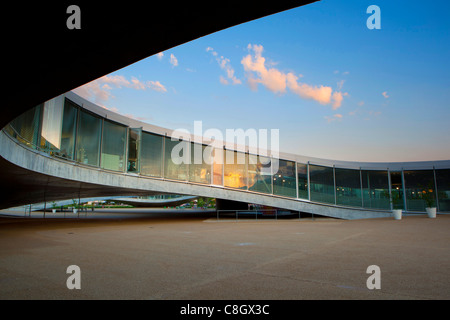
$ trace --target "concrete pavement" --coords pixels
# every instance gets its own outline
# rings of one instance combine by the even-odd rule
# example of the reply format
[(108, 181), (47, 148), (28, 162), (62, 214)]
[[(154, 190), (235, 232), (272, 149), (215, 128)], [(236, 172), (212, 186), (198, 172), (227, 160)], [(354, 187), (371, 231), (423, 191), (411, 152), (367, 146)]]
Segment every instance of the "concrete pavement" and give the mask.
[[(214, 212), (194, 213), (174, 213), (169, 216), (154, 212), (140, 218), (78, 219), (48, 219), (0, 218), (0, 299), (180, 299), (184, 300), (211, 299), (272, 299), (276, 300), (333, 299), (450, 299), (450, 215), (440, 215), (435, 219), (428, 219), (426, 215), (408, 216), (399, 221), (389, 218), (354, 220), (338, 220), (329, 218), (250, 221), (216, 220)], [(81, 271), (81, 290), (69, 290), (65, 284), (69, 275), (65, 272), (69, 265), (78, 265)], [(368, 290), (366, 284), (369, 275), (366, 271), (369, 265), (379, 265), (381, 289)]]

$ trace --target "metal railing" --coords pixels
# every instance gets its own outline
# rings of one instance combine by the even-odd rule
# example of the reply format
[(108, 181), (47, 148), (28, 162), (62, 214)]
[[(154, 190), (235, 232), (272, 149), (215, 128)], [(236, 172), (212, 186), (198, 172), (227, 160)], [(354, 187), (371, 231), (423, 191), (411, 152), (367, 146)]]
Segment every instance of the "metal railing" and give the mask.
[[(264, 209), (242, 210), (238, 209), (232, 210), (216, 210), (216, 217), (217, 221), (223, 220), (225, 221), (229, 221), (233, 220), (237, 222), (238, 220), (245, 221), (253, 221), (276, 220), (286, 218), (292, 219), (296, 219), (300, 220), (301, 216), (301, 212), (282, 209), (277, 209)], [(315, 215), (312, 215), (313, 220)]]

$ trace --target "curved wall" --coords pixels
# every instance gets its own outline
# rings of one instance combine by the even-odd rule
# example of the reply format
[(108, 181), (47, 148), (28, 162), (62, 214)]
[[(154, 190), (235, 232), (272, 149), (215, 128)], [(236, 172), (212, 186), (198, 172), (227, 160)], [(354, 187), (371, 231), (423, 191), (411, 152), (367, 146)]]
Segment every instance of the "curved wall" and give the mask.
[[(148, 124), (125, 117), (95, 105), (71, 92), (38, 106), (17, 118), (4, 128), (0, 137), (2, 158), (22, 168), (61, 179), (131, 191), (138, 193), (172, 193), (203, 196), (246, 202), (349, 219), (389, 216), (391, 208), (400, 208), (407, 212), (424, 212), (427, 198), (433, 201), (439, 212), (450, 211), (449, 198), (450, 161), (437, 161), (390, 163), (335, 161), (282, 153), (277, 159), (279, 164), (277, 172), (264, 173), (262, 161), (255, 155), (239, 152), (237, 146), (232, 150), (215, 149), (209, 160), (214, 160), (220, 154), (245, 159), (242, 163), (227, 164), (209, 163), (206, 158), (199, 162), (176, 164), (169, 157), (174, 147), (184, 145), (170, 139), (172, 130)], [(196, 138), (191, 135), (188, 141), (184, 141), (189, 158), (193, 160), (195, 148), (201, 146), (191, 142)], [(112, 191), (105, 187), (105, 194)], [(205, 150), (207, 141), (201, 150)]]

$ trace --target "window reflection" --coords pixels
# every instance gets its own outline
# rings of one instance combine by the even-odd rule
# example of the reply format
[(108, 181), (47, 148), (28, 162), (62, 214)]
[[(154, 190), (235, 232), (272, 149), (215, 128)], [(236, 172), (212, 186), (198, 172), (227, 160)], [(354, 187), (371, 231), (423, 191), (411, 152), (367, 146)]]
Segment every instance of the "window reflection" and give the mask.
[(282, 160), (281, 159), (277, 162), (279, 163), (278, 167), (278, 171), (273, 175), (273, 194), (280, 195), (290, 197), (296, 197), (296, 185), (295, 166), (295, 162), (292, 161)]
[(102, 150), (101, 159), (101, 167), (105, 169), (117, 171), (124, 171), (125, 165), (126, 127), (109, 121), (105, 120), (103, 130)]
[(207, 146), (195, 143), (190, 143), (190, 152), (191, 156), (189, 166), (189, 181), (193, 182), (209, 184), (211, 181), (211, 154), (210, 152), (211, 148)]
[(272, 181), (271, 166), (271, 162), (270, 158), (262, 156), (250, 154), (246, 156), (248, 156), (248, 190), (265, 193), (272, 194)]
[(140, 157), (140, 174), (156, 177), (162, 177), (162, 167), (163, 145), (163, 141), (164, 137), (159, 135), (154, 134), (145, 132), (142, 132), (141, 140)]
[(170, 179), (188, 181), (188, 166), (190, 154), (189, 153), (189, 145), (187, 141), (172, 141), (170, 137), (165, 137), (165, 144), (164, 177)]
[(224, 157), (224, 153), (223, 149), (219, 148), (214, 148), (213, 151), (213, 184), (215, 185), (219, 185), (219, 186), (223, 185), (223, 171)]
[(450, 169), (436, 169), (435, 171), (436, 177), (436, 181), (439, 201), (438, 204), (439, 211), (444, 212), (450, 212)]
[(81, 163), (95, 166), (99, 166), (100, 143), (102, 128), (102, 121), (100, 118), (90, 114), (90, 113), (80, 110), (77, 139), (76, 140), (76, 161)]
[(403, 192), (403, 184), (402, 173), (397, 171), (392, 171), (391, 173), (390, 171), (391, 183), (391, 192), (392, 208), (395, 209), (404, 209)]
[(298, 197), (301, 199), (308, 199), (308, 177), (307, 164), (305, 164), (297, 163), (298, 184)]
[(336, 204), (341, 205), (362, 207), (361, 184), (360, 170), (345, 169), (335, 168), (336, 190)]
[(247, 189), (246, 167), (245, 160), (245, 153), (235, 151), (231, 150), (225, 150), (224, 179), (224, 186), (227, 187), (242, 189)]
[(434, 175), (433, 170), (418, 170), (416, 171), (404, 171), (406, 204), (408, 211), (425, 211), (426, 206), (436, 207), (436, 197), (434, 179)]
[(43, 105), (39, 105), (31, 109), (22, 114), (10, 122), (8, 126), (4, 129), (13, 137), (16, 138), (19, 142), (32, 148), (36, 148), (39, 144), (40, 132), (41, 114)]
[(78, 106), (73, 103), (69, 100), (65, 98), (65, 103), (64, 107), (62, 128), (61, 141), (61, 148), (60, 153), (62, 157), (70, 159), (74, 159), (76, 130), (78, 110)]
[(141, 136), (141, 129), (135, 129), (129, 128), (128, 137), (128, 158), (127, 171), (130, 172), (134, 173), (139, 172), (140, 168), (139, 167), (140, 152)]
[(311, 201), (314, 201), (328, 203), (335, 203), (335, 192), (334, 187), (333, 168), (314, 165), (310, 165), (310, 187)]
[(53, 153), (58, 156), (61, 146), (62, 119), (63, 115), (63, 105), (62, 98), (58, 96), (58, 98), (47, 101), (44, 105), (43, 112), (41, 132), (41, 149), (49, 153)]
[(389, 188), (388, 171), (382, 171), (362, 170), (361, 174), (362, 178), (363, 198), (363, 205), (365, 208), (384, 209), (390, 209)]

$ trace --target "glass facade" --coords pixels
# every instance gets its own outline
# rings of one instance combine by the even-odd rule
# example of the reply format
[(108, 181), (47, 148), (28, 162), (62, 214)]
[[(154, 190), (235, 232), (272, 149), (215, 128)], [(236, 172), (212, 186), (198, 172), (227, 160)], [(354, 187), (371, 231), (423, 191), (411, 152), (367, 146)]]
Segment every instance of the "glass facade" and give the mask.
[(438, 197), (438, 207), (439, 211), (444, 212), (450, 212), (450, 169), (436, 169), (435, 172)]
[(168, 179), (187, 181), (188, 179), (188, 165), (190, 158), (189, 143), (186, 141), (177, 141), (179, 140), (172, 141), (170, 137), (165, 137), (164, 140), (165, 153), (164, 154), (164, 177)]
[(436, 207), (436, 198), (434, 178), (434, 174), (433, 170), (418, 170), (416, 171), (404, 171), (405, 190), (406, 202), (406, 206), (408, 211), (424, 211), (426, 207)]
[(36, 107), (27, 111), (21, 115), (10, 122), (6, 129), (7, 132), (18, 141), (23, 144), (31, 148), (36, 148), (39, 144), (40, 132), (41, 116), (43, 105), (40, 105)]
[(41, 131), (40, 148), (46, 152), (59, 156), (60, 156), (62, 127), (63, 109), (63, 105), (60, 100), (61, 98), (50, 100), (44, 103), (42, 120)]
[(163, 177), (163, 164), (162, 160), (163, 150), (163, 141), (164, 137), (159, 135), (154, 134), (145, 132), (142, 132), (140, 154), (140, 174), (155, 177)]
[(335, 199), (334, 176), (333, 167), (328, 167), (313, 165), (309, 165), (310, 179), (310, 191), (311, 201), (327, 203), (335, 204)]
[(224, 185), (223, 184), (223, 175), (224, 153), (223, 149), (215, 148), (213, 150), (213, 180), (212, 184), (220, 186)]
[(103, 127), (102, 149), (101, 158), (101, 168), (116, 171), (125, 171), (125, 152), (127, 132), (127, 127), (105, 120)]
[(246, 164), (246, 154), (241, 152), (230, 150), (225, 150), (224, 177), (224, 186), (232, 188), (242, 189), (247, 190)]
[(385, 209), (390, 210), (389, 184), (388, 171), (362, 170), (361, 173), (362, 186), (363, 200), (363, 205), (365, 208), (380, 209)]
[(349, 206), (353, 206), (362, 207), (361, 179), (360, 170), (345, 169), (335, 168), (336, 192), (336, 204), (339, 205)]
[(400, 171), (392, 171), (394, 172), (390, 172), (391, 186), (391, 196), (392, 208), (395, 209), (405, 209), (404, 207), (403, 182), (402, 172)]
[(137, 129), (129, 128), (128, 135), (128, 153), (127, 168), (127, 172), (134, 173), (136, 173), (140, 171), (139, 163), (140, 155), (141, 133), (141, 129)]
[(406, 170), (359, 170), (319, 165), (304, 164), (289, 160), (275, 159), (233, 150), (214, 149), (212, 154), (209, 146), (178, 140), (173, 141), (168, 137), (144, 131), (140, 128), (130, 128), (103, 118), (82, 108), (63, 96), (61, 96), (27, 111), (9, 123), (3, 130), (22, 144), (58, 157), (109, 170), (139, 174), (144, 176), (177, 180), (238, 189), (298, 199), (310, 200), (314, 202), (379, 210), (404, 209), (410, 212), (424, 212), (427, 206), (436, 206), (439, 212), (450, 212), (450, 169)]
[(100, 147), (102, 131), (102, 119), (87, 112), (80, 110), (79, 115), (78, 128), (77, 132), (76, 145), (76, 161), (81, 163), (90, 165), (95, 166), (99, 166)]
[(272, 194), (272, 183), (271, 162), (270, 158), (252, 154), (248, 154), (248, 168), (247, 172), (248, 182), (248, 190), (258, 192)]
[(76, 130), (78, 110), (77, 106), (67, 99), (65, 99), (64, 109), (63, 114), (62, 131), (61, 136), (61, 144), (60, 153), (62, 157), (70, 159), (74, 159), (75, 149), (75, 144)]
[(190, 143), (190, 152), (191, 156), (189, 166), (189, 181), (198, 183), (211, 184), (211, 148), (204, 145), (199, 144), (195, 143)]
[(295, 162), (291, 161), (283, 160), (280, 159), (278, 162), (278, 170), (273, 176), (273, 194), (289, 197), (294, 197), (295, 199), (297, 195), (296, 180), (296, 175)]
[(305, 164), (297, 163), (297, 169), (298, 189), (298, 197), (301, 199), (307, 199), (309, 198), (308, 191), (308, 168), (307, 164)]

